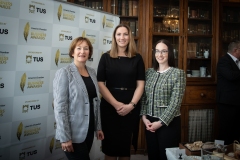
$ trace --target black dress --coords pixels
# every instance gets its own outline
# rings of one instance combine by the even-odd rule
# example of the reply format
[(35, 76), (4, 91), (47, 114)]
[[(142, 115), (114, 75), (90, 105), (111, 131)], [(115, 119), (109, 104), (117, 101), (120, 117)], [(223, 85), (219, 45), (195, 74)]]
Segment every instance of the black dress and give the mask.
[[(131, 58), (125, 57), (111, 58), (109, 54), (105, 53), (101, 57), (98, 68), (97, 77), (98, 81), (102, 82), (106, 82), (106, 86), (117, 101), (127, 104), (132, 100), (136, 87), (136, 80), (145, 80), (145, 70), (143, 61), (141, 55), (139, 54)], [(102, 98), (100, 108), (101, 112), (102, 128), (104, 135), (104, 139), (102, 142), (102, 149), (103, 153), (109, 156), (120, 157), (124, 156), (125, 157), (130, 156), (130, 152), (131, 140), (134, 127), (138, 126), (139, 118), (139, 105), (128, 114), (125, 116), (119, 116), (116, 111), (114, 107), (109, 104), (106, 100)], [(131, 90), (120, 90), (114, 88), (120, 88), (122, 87), (127, 88)]]

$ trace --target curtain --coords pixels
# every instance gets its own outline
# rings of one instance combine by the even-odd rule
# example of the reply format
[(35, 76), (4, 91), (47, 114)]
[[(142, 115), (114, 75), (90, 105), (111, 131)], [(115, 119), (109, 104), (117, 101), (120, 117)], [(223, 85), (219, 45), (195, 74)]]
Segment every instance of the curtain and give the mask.
[(189, 129), (188, 133), (189, 133), (188, 141), (191, 142), (199, 141), (208, 142), (213, 142), (213, 135), (214, 117), (214, 110), (212, 109), (205, 109), (201, 110), (189, 110)]

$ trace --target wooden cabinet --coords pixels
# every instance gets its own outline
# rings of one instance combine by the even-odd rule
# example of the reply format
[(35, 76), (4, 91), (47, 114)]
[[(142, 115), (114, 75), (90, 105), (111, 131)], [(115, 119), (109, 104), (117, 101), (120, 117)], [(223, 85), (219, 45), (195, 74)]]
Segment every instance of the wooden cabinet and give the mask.
[(222, 0), (222, 2), (220, 2), (220, 6), (219, 10), (220, 12), (219, 17), (219, 34), (218, 32), (219, 38), (219, 57), (220, 57), (227, 53), (227, 49), (230, 42), (238, 40), (240, 40), (240, 1), (236, 1), (232, 2), (230, 1)]
[[(149, 7), (149, 13), (148, 15), (149, 19), (147, 22), (148, 26), (145, 30), (148, 40), (148, 48), (146, 52), (150, 58), (148, 61), (149, 67), (151, 67), (152, 52), (153, 47), (158, 40), (163, 39), (167, 39), (173, 44), (175, 55), (175, 59), (178, 68), (183, 69), (187, 74), (187, 83), (186, 90), (181, 109), (182, 132), (181, 139), (183, 142), (196, 141), (201, 139), (207, 141), (214, 141), (216, 130), (216, 125), (215, 121), (216, 117), (216, 106), (215, 102), (216, 86), (216, 58), (218, 54), (216, 51), (216, 30), (217, 0), (188, 0), (184, 1), (178, 0), (149, 0), (147, 5), (143, 5)], [(203, 127), (206, 122), (210, 123), (205, 128)], [(202, 121), (198, 119), (205, 119)], [(198, 117), (197, 120), (194, 118)]]
[(185, 95), (185, 103), (190, 104), (208, 104), (215, 103), (216, 99), (216, 88), (212, 86), (189, 86), (186, 88)]

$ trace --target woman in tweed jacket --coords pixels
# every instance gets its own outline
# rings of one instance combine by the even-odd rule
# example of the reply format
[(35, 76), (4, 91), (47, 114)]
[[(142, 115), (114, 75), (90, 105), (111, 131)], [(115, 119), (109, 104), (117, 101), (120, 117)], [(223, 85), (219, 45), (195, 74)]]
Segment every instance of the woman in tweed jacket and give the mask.
[(142, 119), (146, 127), (146, 136), (148, 155), (149, 160), (167, 160), (165, 148), (173, 147), (177, 147), (180, 141), (181, 135), (181, 131), (180, 108), (185, 89), (186, 84), (186, 80), (185, 71), (175, 68), (175, 62), (174, 57), (173, 48), (170, 42), (166, 40), (162, 39), (157, 42), (153, 51), (154, 55), (153, 60), (153, 68), (148, 69), (146, 72), (146, 77), (145, 90), (142, 97), (142, 106), (141, 111)]
[(98, 89), (96, 74), (94, 70), (86, 65), (86, 61), (91, 58), (93, 52), (93, 48), (90, 41), (86, 38), (82, 37), (78, 37), (73, 40), (70, 46), (69, 51), (69, 56), (73, 58), (73, 62), (65, 67), (62, 68), (57, 71), (53, 83), (54, 110), (57, 127), (56, 132), (56, 137), (61, 143), (62, 150), (64, 151), (68, 159), (73, 159), (90, 160), (89, 155), (90, 150), (93, 142), (94, 135), (94, 131), (96, 131), (96, 135), (99, 140), (102, 140), (104, 137), (101, 127), (100, 106), (100, 100), (99, 87)]

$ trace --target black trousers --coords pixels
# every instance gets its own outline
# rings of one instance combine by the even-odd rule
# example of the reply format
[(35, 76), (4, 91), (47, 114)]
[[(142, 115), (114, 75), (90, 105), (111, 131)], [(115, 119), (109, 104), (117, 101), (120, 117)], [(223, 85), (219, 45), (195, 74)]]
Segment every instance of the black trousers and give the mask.
[[(167, 125), (161, 127), (157, 130), (155, 132), (151, 132), (145, 129), (147, 146), (148, 156), (148, 160), (167, 160), (165, 148), (178, 147), (181, 139), (181, 121), (180, 116), (177, 117), (175, 117), (168, 127)], [(148, 118), (151, 122), (158, 121), (160, 119), (148, 116), (147, 115), (147, 120)]]
[(67, 155), (68, 160), (90, 160), (89, 153), (91, 149), (93, 143), (94, 135), (94, 119), (93, 104), (91, 104), (90, 107), (90, 119), (88, 131), (87, 136), (84, 142), (80, 143), (75, 143), (71, 144), (73, 145), (74, 152), (65, 152), (66, 157)]
[(240, 120), (239, 116), (240, 112), (240, 105), (238, 106), (229, 105), (225, 104), (218, 104), (218, 111), (219, 117), (218, 122), (219, 127), (218, 134), (218, 139), (220, 140), (224, 140), (224, 144), (226, 145), (230, 144), (234, 142), (234, 140), (238, 140), (240, 143), (240, 126), (239, 128)]

